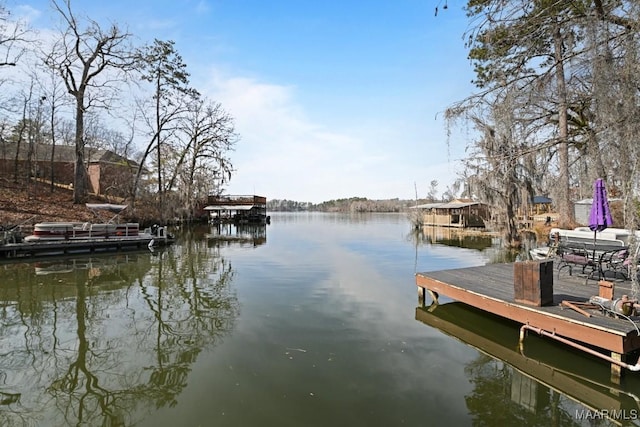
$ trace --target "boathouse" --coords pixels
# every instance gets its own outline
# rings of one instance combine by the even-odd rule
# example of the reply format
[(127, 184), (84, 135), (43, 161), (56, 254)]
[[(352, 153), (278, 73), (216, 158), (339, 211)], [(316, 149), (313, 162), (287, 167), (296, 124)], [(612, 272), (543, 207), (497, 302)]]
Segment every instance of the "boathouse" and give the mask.
[(266, 209), (267, 200), (265, 196), (251, 195), (208, 195), (208, 205), (203, 209), (209, 212), (211, 222), (259, 223), (268, 223), (270, 218), (267, 215), (267, 207)]
[(444, 203), (430, 203), (415, 206), (411, 208), (421, 211), (421, 217), (422, 225), (429, 226), (451, 227), (464, 228), (476, 227), (485, 228), (485, 222), (489, 217), (489, 209), (487, 205), (467, 199), (457, 199)]

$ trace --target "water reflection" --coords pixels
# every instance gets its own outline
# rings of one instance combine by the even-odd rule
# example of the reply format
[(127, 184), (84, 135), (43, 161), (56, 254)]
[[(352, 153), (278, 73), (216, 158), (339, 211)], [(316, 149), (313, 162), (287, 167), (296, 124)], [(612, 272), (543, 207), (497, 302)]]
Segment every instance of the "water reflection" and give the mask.
[(461, 248), (475, 250), (483, 253), (487, 258), (489, 263), (496, 263), (513, 262), (521, 255), (519, 251), (504, 247), (501, 243), (501, 239), (495, 233), (484, 231), (460, 229), (452, 227), (442, 227), (424, 226), (417, 229), (412, 229), (407, 236), (407, 240), (412, 241), (416, 247), (416, 252), (419, 245), (441, 245), (456, 248)]
[[(92, 425), (115, 426), (132, 425), (160, 407), (175, 405), (178, 396), (187, 384), (187, 376), (201, 351), (216, 344), (233, 329), (239, 310), (237, 298), (230, 286), (235, 273), (228, 261), (202, 243), (154, 253), (145, 252), (8, 264), (0, 266), (0, 347), (3, 351), (0, 366), (0, 425)], [(193, 251), (198, 253), (188, 257), (183, 251)]]
[(534, 336), (528, 336), (524, 352), (518, 351), (518, 325), (460, 303), (449, 303), (444, 305), (416, 308), (415, 319), (435, 328), (479, 350), (479, 356), (465, 366), (465, 372), (474, 389), (465, 398), (467, 407), (477, 425), (548, 425), (550, 420), (554, 420), (554, 425), (580, 425), (580, 416), (589, 413), (599, 418), (605, 418), (597, 425), (612, 425), (620, 420), (608, 420), (601, 414), (605, 412), (631, 417), (640, 413), (640, 400), (635, 393), (639, 390), (640, 382), (635, 375), (626, 376), (622, 385), (612, 384), (608, 366), (590, 356)]
[(396, 213), (386, 213), (364, 212), (360, 213), (330, 212), (273, 212), (271, 215), (272, 224), (283, 223), (317, 223), (320, 221), (326, 224), (338, 224), (343, 225), (366, 224), (373, 222), (379, 222), (399, 224), (403, 224), (407, 223), (407, 218), (405, 215)]
[(450, 246), (474, 249), (482, 251), (492, 247), (494, 237), (488, 233), (477, 231), (462, 230), (450, 227), (439, 227), (426, 226), (416, 230), (421, 236), (422, 241)]
[(246, 245), (251, 245), (255, 247), (266, 244), (267, 238), (267, 224), (245, 224), (223, 223), (219, 223), (210, 225), (209, 231), (206, 235), (210, 246), (233, 245), (245, 246)]

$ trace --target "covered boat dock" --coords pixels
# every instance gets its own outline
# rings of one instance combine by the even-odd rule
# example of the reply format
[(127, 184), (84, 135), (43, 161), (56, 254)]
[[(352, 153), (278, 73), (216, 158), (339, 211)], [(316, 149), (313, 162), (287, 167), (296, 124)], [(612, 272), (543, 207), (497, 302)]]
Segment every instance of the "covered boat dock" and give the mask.
[(267, 210), (266, 206), (267, 202), (266, 197), (254, 195), (210, 195), (208, 198), (208, 205), (203, 209), (209, 212), (210, 221), (216, 223), (226, 222), (243, 223), (268, 223), (270, 218), (267, 215)]
[(485, 221), (489, 219), (489, 209), (487, 205), (467, 199), (457, 199), (446, 203), (429, 203), (410, 207), (420, 213), (419, 223), (424, 226), (452, 227), (459, 228), (485, 228)]

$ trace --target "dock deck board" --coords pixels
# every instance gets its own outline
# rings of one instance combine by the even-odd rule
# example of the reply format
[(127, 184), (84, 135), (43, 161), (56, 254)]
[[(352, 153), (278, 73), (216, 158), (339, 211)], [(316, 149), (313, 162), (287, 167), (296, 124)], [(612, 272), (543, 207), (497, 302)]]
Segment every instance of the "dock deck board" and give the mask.
[[(598, 310), (589, 311), (594, 315), (588, 317), (569, 308), (559, 306), (563, 300), (585, 302), (599, 293), (598, 280), (591, 280), (585, 285), (585, 276), (575, 274), (571, 276), (564, 270), (558, 277), (558, 271), (554, 268), (553, 304), (546, 306), (535, 306), (515, 302), (514, 279), (514, 264), (490, 264), (484, 266), (416, 273), (416, 285), (436, 293), (512, 320), (551, 332), (570, 339), (622, 355), (640, 349), (640, 339), (637, 325), (627, 319), (616, 318), (602, 313)], [(614, 281), (614, 298), (619, 298), (623, 295), (632, 296), (630, 282)]]

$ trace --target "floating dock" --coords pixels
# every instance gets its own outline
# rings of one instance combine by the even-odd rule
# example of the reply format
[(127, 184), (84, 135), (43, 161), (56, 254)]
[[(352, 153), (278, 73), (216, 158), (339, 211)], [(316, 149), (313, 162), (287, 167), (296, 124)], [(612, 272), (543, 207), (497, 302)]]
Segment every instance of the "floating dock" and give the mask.
[[(615, 317), (593, 310), (576, 310), (563, 305), (567, 301), (574, 302), (574, 308), (589, 301), (591, 297), (600, 295), (598, 281), (590, 281), (585, 284), (585, 276), (570, 276), (563, 271), (559, 278), (557, 269), (553, 270), (553, 286), (551, 298), (547, 304), (541, 306), (516, 301), (516, 286), (514, 286), (514, 267), (517, 263), (509, 264), (492, 264), (483, 266), (418, 273), (416, 277), (420, 300), (424, 304), (427, 291), (436, 303), (439, 295), (444, 295), (454, 300), (516, 322), (522, 326), (520, 340), (522, 346), (527, 332), (533, 331), (597, 356), (611, 362), (612, 378), (622, 374), (622, 368), (627, 368), (633, 371), (640, 370), (640, 365), (633, 365), (627, 362), (637, 363), (637, 353), (640, 348), (640, 331), (637, 323), (629, 318)], [(615, 281), (614, 286), (615, 299), (626, 295), (632, 296), (631, 283), (627, 281)]]
[(172, 239), (166, 238), (138, 237), (134, 238), (120, 237), (110, 237), (101, 239), (79, 239), (59, 240), (32, 242), (8, 243), (0, 245), (0, 259), (6, 259), (30, 257), (94, 253), (99, 252), (133, 250), (156, 246), (163, 246), (172, 243)]
[[(640, 412), (640, 398), (636, 395), (640, 387), (640, 376), (628, 376), (623, 387), (611, 383), (610, 374), (606, 366), (597, 358), (577, 352), (570, 347), (557, 345), (549, 340), (533, 336), (528, 339), (525, 352), (518, 351), (518, 324), (462, 303), (453, 302), (445, 304), (416, 308), (415, 319), (465, 344), (473, 347), (478, 351), (512, 367), (514, 373), (504, 376), (505, 386), (495, 389), (506, 402), (514, 402), (539, 415), (549, 412), (548, 401), (540, 398), (539, 385), (558, 391), (583, 405), (595, 413), (606, 408), (614, 416), (623, 413), (631, 414)], [(477, 363), (474, 359), (471, 364)]]

